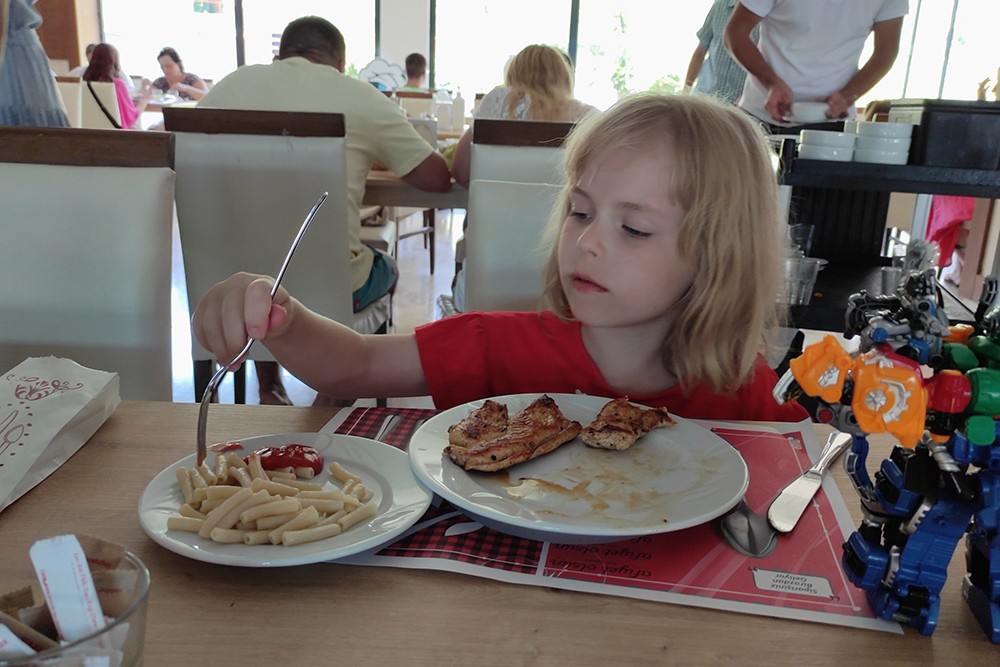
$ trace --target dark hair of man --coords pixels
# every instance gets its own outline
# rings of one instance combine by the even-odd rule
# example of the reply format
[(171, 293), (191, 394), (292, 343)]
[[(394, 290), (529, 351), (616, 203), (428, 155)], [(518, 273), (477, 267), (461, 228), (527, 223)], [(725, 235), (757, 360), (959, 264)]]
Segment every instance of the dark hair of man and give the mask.
[(316, 57), (324, 59), (332, 59), (334, 63), (343, 63), (345, 51), (345, 44), (343, 36), (335, 26), (325, 19), (315, 16), (306, 16), (292, 21), (284, 30), (280, 42), (278, 56), (279, 60), (297, 56), (306, 58), (311, 60)]
[(405, 60), (405, 64), (407, 76), (412, 79), (420, 77), (426, 73), (427, 61), (425, 57), (418, 53), (411, 53)]
[(179, 66), (181, 73), (185, 71), (182, 61), (177, 51), (171, 47), (165, 47), (158, 53), (157, 60), (158, 60), (164, 56), (168, 56), (171, 60)]

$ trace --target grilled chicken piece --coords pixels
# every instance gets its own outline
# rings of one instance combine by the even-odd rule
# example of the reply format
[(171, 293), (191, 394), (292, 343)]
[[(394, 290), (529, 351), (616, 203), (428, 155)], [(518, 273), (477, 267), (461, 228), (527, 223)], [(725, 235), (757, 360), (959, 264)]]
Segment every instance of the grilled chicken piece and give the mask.
[(582, 429), (581, 440), (590, 447), (616, 450), (626, 450), (641, 436), (656, 428), (663, 426), (672, 426), (676, 424), (665, 408), (646, 409), (630, 404), (627, 397), (620, 397), (609, 402), (601, 410), (594, 421)]
[(482, 406), (460, 422), (449, 427), (449, 444), (444, 451), (459, 465), (465, 467), (469, 456), (469, 452), (473, 447), (487, 443), (498, 438), (506, 432), (509, 420), (507, 407), (492, 400), (486, 400)]
[(551, 397), (543, 395), (509, 420), (505, 433), (499, 437), (467, 447), (452, 443), (445, 450), (455, 463), (469, 470), (496, 471), (550, 452), (577, 436), (581, 427), (579, 423), (565, 418)]
[(497, 438), (506, 431), (508, 424), (508, 410), (506, 406), (487, 399), (482, 406), (460, 422), (449, 427), (448, 431), (450, 444), (462, 447), (471, 447)]

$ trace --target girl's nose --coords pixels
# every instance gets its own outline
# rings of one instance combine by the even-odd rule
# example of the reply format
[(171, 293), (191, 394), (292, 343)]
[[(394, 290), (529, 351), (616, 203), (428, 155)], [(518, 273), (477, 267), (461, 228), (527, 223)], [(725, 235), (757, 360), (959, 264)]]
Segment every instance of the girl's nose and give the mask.
[(596, 216), (590, 223), (583, 228), (577, 239), (577, 245), (582, 251), (596, 255), (600, 253), (603, 248), (603, 242), (601, 238), (601, 229)]

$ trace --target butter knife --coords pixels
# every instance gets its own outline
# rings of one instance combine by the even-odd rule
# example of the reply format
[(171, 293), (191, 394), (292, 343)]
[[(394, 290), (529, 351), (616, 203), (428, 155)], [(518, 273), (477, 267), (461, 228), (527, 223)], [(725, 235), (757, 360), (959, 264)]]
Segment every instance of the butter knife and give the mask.
[(782, 489), (772, 502), (768, 510), (767, 517), (772, 526), (780, 532), (790, 532), (794, 527), (821, 485), (824, 473), (838, 456), (852, 444), (854, 438), (848, 433), (834, 432), (829, 438), (817, 462)]

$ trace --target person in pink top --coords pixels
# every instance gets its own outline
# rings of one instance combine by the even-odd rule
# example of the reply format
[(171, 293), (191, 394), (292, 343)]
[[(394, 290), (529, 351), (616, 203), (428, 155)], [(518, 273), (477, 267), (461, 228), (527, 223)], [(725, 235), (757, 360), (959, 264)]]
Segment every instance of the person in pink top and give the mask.
[(118, 52), (115, 47), (107, 43), (100, 43), (93, 50), (89, 64), (81, 79), (86, 82), (112, 82), (115, 87), (121, 121), (121, 129), (139, 129), (139, 119), (151, 96), (152, 89), (148, 80), (144, 80), (137, 102), (133, 102), (132, 96), (126, 83), (121, 77)]
[(311, 312), (282, 289), (270, 300), (271, 277), (240, 273), (214, 286), (198, 305), (193, 319), (194, 337), (221, 360), (234, 358), (249, 336), (262, 341), (282, 365), (318, 391), (335, 396), (432, 396), (438, 409), (506, 393), (584, 393), (611, 398), (625, 396), (640, 404), (665, 407), (681, 417), (762, 420), (803, 420), (808, 414), (799, 404), (778, 405), (770, 395), (777, 376), (764, 362), (765, 336), (780, 318), (783, 244), (779, 230), (777, 182), (764, 134), (746, 113), (706, 98), (643, 94), (622, 100), (604, 114), (593, 113), (578, 124), (566, 143), (567, 184), (549, 222), (549, 250), (543, 273), (543, 290), (552, 311), (537, 313), (471, 313), (428, 323), (412, 334), (364, 336)]

